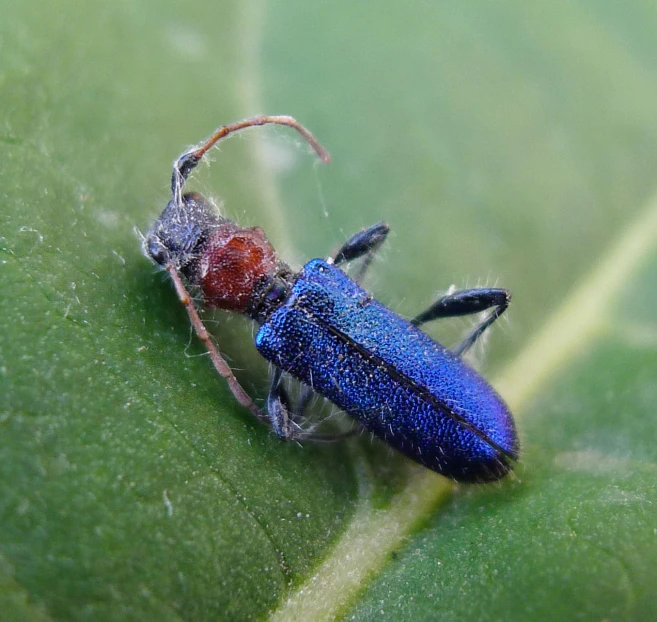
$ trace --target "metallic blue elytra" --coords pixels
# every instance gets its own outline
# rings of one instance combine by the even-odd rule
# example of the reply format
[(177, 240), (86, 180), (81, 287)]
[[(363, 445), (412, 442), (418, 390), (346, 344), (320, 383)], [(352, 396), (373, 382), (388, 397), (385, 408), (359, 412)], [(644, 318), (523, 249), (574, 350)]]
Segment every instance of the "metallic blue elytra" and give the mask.
[(263, 323), (255, 338), (256, 348), (264, 357), (349, 413), (377, 436), (409, 457), (429, 468), (460, 481), (491, 481), (504, 475), (518, 455), (518, 441), (512, 416), (503, 401), (485, 380), (454, 354), (370, 296), (336, 266), (317, 259), (307, 263), (300, 272), (286, 301)]
[[(463, 290), (446, 294), (409, 322), (375, 300), (358, 286), (390, 229), (383, 221), (359, 232), (348, 239), (329, 261), (312, 260), (298, 273), (280, 259), (260, 227), (245, 228), (221, 215), (213, 204), (198, 193), (183, 193), (184, 183), (208, 151), (223, 138), (250, 127), (272, 124), (294, 128), (326, 163), (331, 157), (311, 133), (292, 117), (261, 115), (220, 127), (203, 143), (184, 152), (174, 163), (171, 181), (171, 200), (143, 239), (144, 253), (168, 272), (197, 335), (204, 343), (217, 373), (224, 378), (237, 401), (270, 427), (283, 440), (325, 438), (304, 427), (304, 412), (314, 391), (323, 395), (391, 446), (425, 466), (461, 482), (489, 482), (505, 476), (518, 456), (519, 446), (512, 416), (498, 394), (460, 358), (509, 307), (510, 294), (506, 289), (487, 288)], [(203, 323), (185, 283), (189, 283), (207, 306), (245, 314), (260, 325), (256, 338), (257, 350), (274, 365), (265, 409), (260, 408), (239, 383)], [(453, 352), (445, 348), (418, 329), (425, 323), (444, 318), (483, 313), (488, 313)], [(296, 405), (292, 404), (281, 378), (286, 372), (303, 383)], [(356, 261), (360, 264), (352, 280), (338, 266)]]

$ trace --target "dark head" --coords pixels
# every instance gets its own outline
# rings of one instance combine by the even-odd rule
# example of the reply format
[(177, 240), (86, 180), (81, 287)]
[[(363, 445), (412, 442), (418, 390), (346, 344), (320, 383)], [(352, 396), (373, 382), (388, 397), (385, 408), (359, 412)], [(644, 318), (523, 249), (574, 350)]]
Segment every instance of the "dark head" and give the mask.
[(144, 253), (156, 263), (162, 266), (172, 265), (189, 279), (195, 270), (195, 266), (203, 252), (207, 241), (213, 231), (228, 221), (218, 213), (215, 206), (198, 193), (189, 193), (182, 196), (182, 202), (178, 203), (174, 200), (169, 202), (158, 219), (146, 234), (143, 245)]
[(215, 207), (198, 193), (182, 194), (183, 186), (191, 173), (211, 148), (230, 134), (252, 127), (275, 124), (294, 128), (312, 147), (324, 162), (330, 161), (330, 156), (309, 131), (290, 116), (259, 115), (233, 124), (221, 126), (202, 144), (186, 151), (175, 160), (171, 179), (172, 198), (143, 241), (144, 253), (157, 264), (181, 274), (193, 285), (201, 289), (206, 305), (233, 311), (244, 312), (255, 318), (261, 317), (265, 308), (271, 310), (273, 303), (280, 303), (288, 284), (286, 280), (290, 273), (289, 268), (280, 262), (261, 228), (242, 228), (233, 222), (220, 216)]

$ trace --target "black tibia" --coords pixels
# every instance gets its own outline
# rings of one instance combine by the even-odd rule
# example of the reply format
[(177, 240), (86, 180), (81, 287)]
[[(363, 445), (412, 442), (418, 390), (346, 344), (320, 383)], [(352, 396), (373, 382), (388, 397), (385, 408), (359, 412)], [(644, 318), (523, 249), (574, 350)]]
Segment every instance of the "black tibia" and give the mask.
[(266, 410), (270, 420), (273, 429), (277, 436), (283, 440), (289, 440), (294, 437), (293, 422), (290, 417), (291, 407), (290, 399), (282, 383), (283, 370), (279, 367), (275, 367), (271, 379), (269, 392), (267, 398)]
[(333, 264), (338, 265), (364, 257), (363, 261), (354, 279), (357, 283), (361, 281), (370, 265), (373, 259), (375, 254), (384, 242), (389, 232), (389, 226), (386, 222), (381, 222), (359, 232), (353, 236), (342, 246), (333, 259)]
[(323, 434), (313, 432), (314, 427), (305, 430), (302, 426), (305, 420), (305, 412), (315, 391), (309, 386), (302, 383), (296, 405), (293, 407), (289, 395), (282, 382), (284, 372), (281, 368), (275, 367), (271, 377), (270, 388), (267, 399), (267, 414), (272, 428), (279, 438), (286, 441), (293, 440), (335, 441), (345, 438), (354, 434), (355, 430), (350, 430), (343, 432)]
[(476, 289), (464, 290), (443, 296), (423, 312), (410, 321), (412, 325), (419, 326), (436, 319), (474, 314), (493, 308), (492, 312), (453, 350), (459, 357), (470, 349), (487, 329), (501, 316), (508, 307), (512, 296), (508, 290), (493, 288)]

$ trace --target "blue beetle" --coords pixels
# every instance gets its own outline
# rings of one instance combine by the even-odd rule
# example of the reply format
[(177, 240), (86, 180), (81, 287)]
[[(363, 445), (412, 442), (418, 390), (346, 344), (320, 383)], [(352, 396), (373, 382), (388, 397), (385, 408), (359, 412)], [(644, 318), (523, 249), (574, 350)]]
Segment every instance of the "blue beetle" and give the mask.
[[(211, 147), (228, 135), (248, 127), (275, 124), (292, 127), (309, 142), (323, 162), (331, 159), (309, 131), (290, 116), (258, 116), (218, 128), (204, 144), (184, 152), (174, 163), (171, 200), (143, 240), (145, 254), (168, 271), (181, 301), (185, 306), (195, 331), (208, 350), (217, 372), (226, 379), (235, 398), (285, 440), (319, 437), (303, 429), (304, 411), (314, 392), (330, 400), (381, 439), (418, 463), (459, 482), (488, 482), (504, 477), (518, 457), (519, 445), (512, 414), (493, 388), (460, 358), (509, 306), (509, 291), (495, 288), (465, 290), (445, 295), (409, 322), (375, 300), (358, 285), (390, 228), (382, 222), (354, 235), (329, 260), (313, 259), (297, 273), (280, 260), (260, 227), (244, 228), (220, 215), (215, 207), (198, 193), (182, 193), (185, 181)], [(185, 282), (199, 290), (206, 306), (245, 314), (261, 325), (254, 339), (257, 350), (274, 366), (265, 411), (259, 408), (237, 381), (202, 322)], [(431, 339), (418, 327), (435, 319), (477, 313), (492, 310), (453, 352)], [(281, 381), (286, 373), (303, 383), (297, 403), (293, 405)], [(338, 266), (360, 258), (362, 264), (352, 280)]]

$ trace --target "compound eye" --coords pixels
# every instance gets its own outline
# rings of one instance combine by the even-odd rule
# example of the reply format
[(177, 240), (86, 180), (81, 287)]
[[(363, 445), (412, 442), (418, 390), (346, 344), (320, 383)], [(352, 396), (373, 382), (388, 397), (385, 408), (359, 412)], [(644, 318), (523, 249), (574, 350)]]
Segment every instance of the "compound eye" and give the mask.
[(160, 265), (165, 265), (169, 259), (169, 254), (168, 250), (160, 238), (156, 235), (151, 235), (148, 239), (146, 245), (146, 251), (153, 261)]

